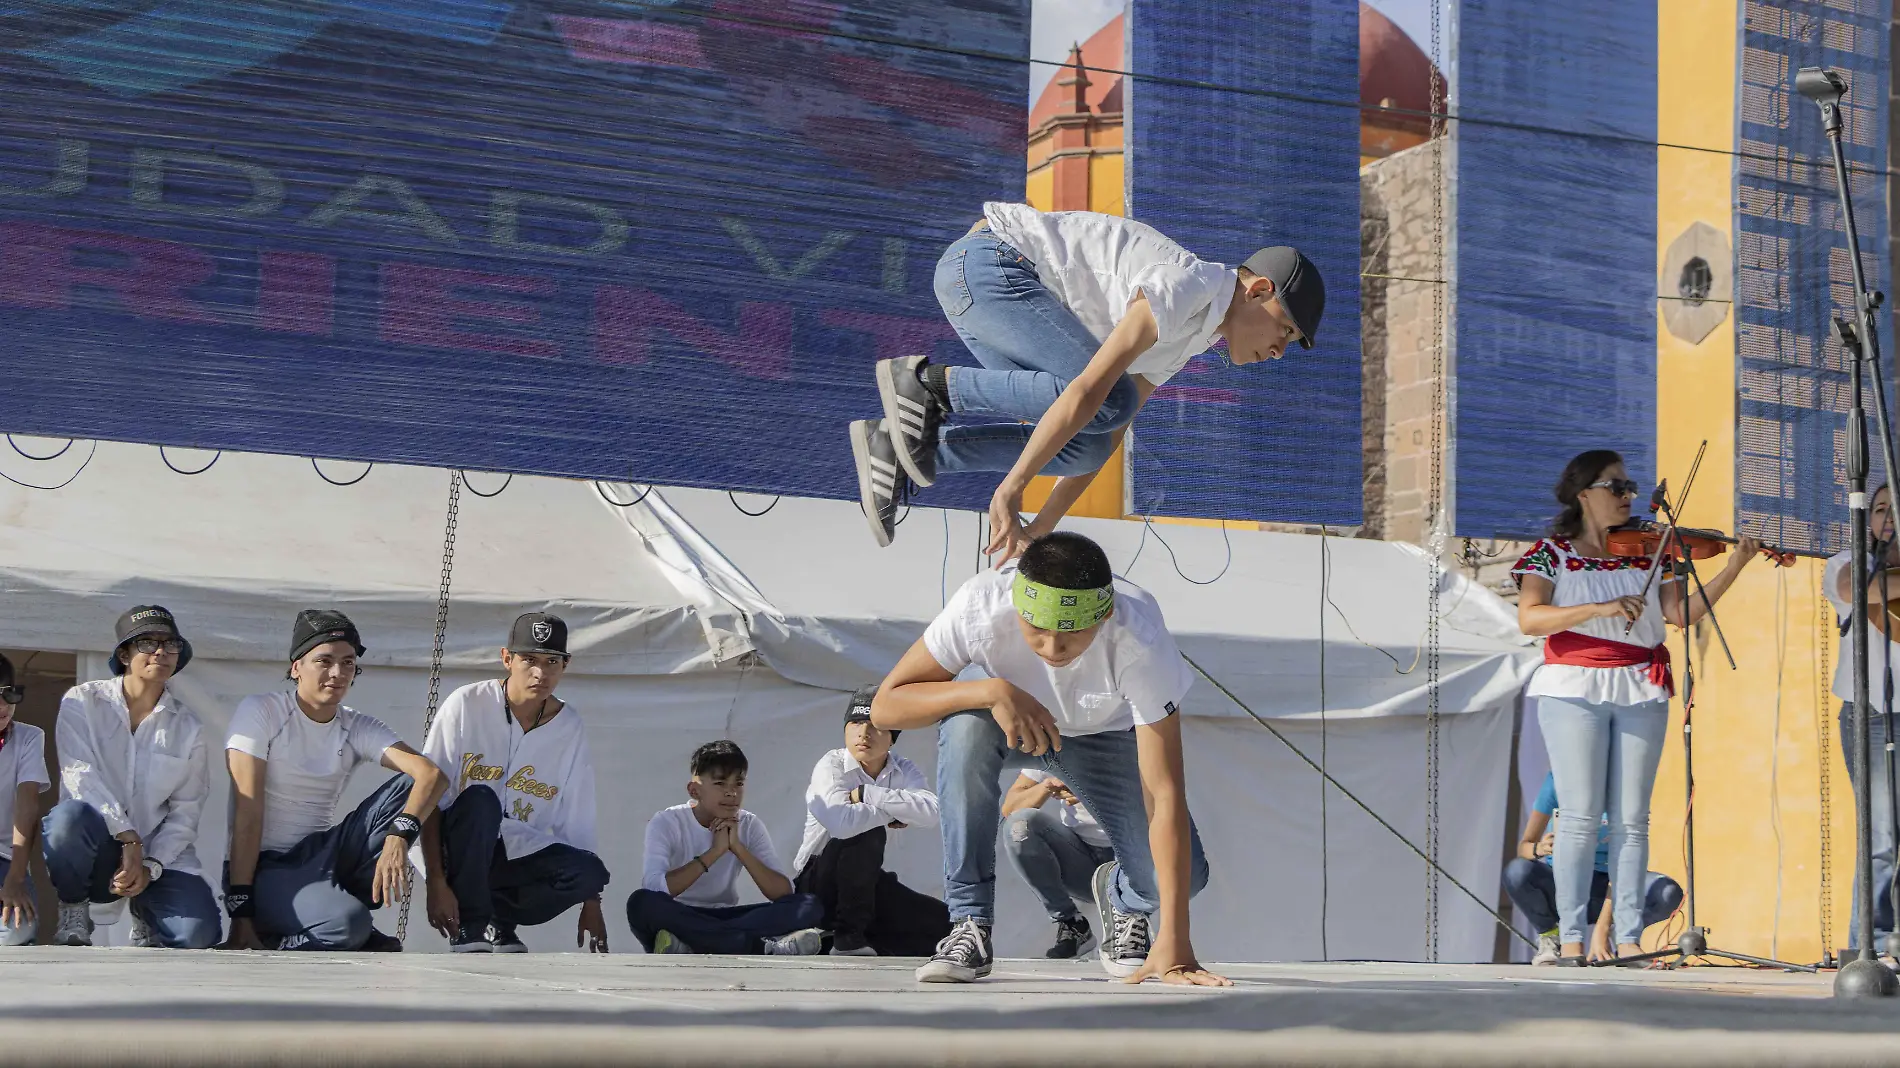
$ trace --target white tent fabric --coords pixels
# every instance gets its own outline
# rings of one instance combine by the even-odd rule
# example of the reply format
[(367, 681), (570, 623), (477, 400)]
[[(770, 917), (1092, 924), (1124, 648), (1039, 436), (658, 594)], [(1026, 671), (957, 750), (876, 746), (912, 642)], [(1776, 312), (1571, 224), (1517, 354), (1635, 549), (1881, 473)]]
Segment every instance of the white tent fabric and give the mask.
[[(665, 489), (626, 509), (609, 506), (590, 484), (518, 477), (493, 501), (463, 495), (443, 692), (489, 673), (514, 613), (544, 607), (570, 619), (577, 660), (561, 692), (587, 721), (599, 776), (603, 857), (614, 875), (607, 912), (617, 951), (631, 950), (622, 904), (638, 882), (641, 829), (651, 812), (682, 798), (687, 754), (701, 741), (731, 736), (753, 756), (747, 806), (762, 815), (788, 859), (798, 841), (804, 784), (818, 755), (839, 743), (843, 691), (877, 678), (921, 631), (948, 591), (980, 565), (972, 515), (916, 510), (890, 550), (875, 550), (853, 504), (785, 499), (766, 517), (744, 517), (720, 494)], [(50, 493), (0, 486), (1, 646), (81, 652), (83, 678), (103, 672), (114, 617), (133, 602), (163, 602), (181, 617), (198, 657), (176, 684), (218, 738), (242, 695), (280, 687), (290, 616), (301, 606), (337, 605), (360, 623), (371, 652), (351, 703), (420, 741), (448, 474), (381, 465), (356, 487), (325, 486), (302, 460), (229, 454), (201, 477), (172, 475), (150, 447), (105, 444), (73, 485)], [(1187, 652), (1412, 840), (1423, 842), (1425, 560), (1415, 549), (1383, 543), (1080, 520), (1130, 578), (1155, 592)], [(1213, 863), (1213, 883), (1195, 905), (1196, 939), (1207, 959), (1423, 958), (1425, 866), (1251, 719), (1203, 682), (1188, 699), (1190, 799)], [(1517, 694), (1534, 660), (1500, 601), (1454, 574), (1443, 586), (1441, 833), (1444, 866), (1483, 899), (1495, 902)], [(1039, 954), (1050, 936), (1046, 918), (999, 853), (997, 948), (1007, 955)], [(1490, 960), (1497, 928), (1483, 911), (1446, 884), (1440, 893), (1440, 959)], [(935, 834), (900, 834), (891, 865), (911, 886), (941, 892), (941, 854)], [(225, 849), (221, 790), (204, 823), (199, 851), (214, 870)], [(535, 949), (572, 948), (571, 916), (525, 935)], [(935, 764), (932, 732), (908, 732), (898, 747), (930, 772)], [(409, 931), (414, 949), (442, 948), (417, 906)], [(352, 803), (380, 780), (365, 772), (345, 798)], [(484, 493), (501, 480), (477, 475)]]

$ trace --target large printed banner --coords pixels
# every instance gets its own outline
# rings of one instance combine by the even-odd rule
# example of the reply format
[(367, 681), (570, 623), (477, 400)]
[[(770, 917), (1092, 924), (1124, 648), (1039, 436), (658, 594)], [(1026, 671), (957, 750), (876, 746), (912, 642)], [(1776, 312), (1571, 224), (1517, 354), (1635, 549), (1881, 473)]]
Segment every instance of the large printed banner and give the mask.
[(1026, 68), (1027, 22), (1025, 0), (299, 0), (0, 0), (0, 371), (0, 430), (828, 496), (855, 495), (844, 422), (878, 411), (869, 369), (874, 358), (956, 347), (931, 294), (938, 250), (968, 227), (985, 199), (1021, 198)]
[(1150, 400), (1133, 429), (1134, 508), (1143, 514), (1350, 525), (1362, 521), (1363, 442), (1361, 424), (1359, 113), (1339, 103), (1358, 100), (1358, 0), (1131, 0), (1128, 101), (1128, 214), (1164, 232), (1201, 257), (1235, 265), (1264, 245), (1295, 245), (1316, 262), (1327, 284), (1327, 304), (1316, 350), (1293, 349), (1278, 363), (1235, 369), (1215, 352), (1195, 358)]

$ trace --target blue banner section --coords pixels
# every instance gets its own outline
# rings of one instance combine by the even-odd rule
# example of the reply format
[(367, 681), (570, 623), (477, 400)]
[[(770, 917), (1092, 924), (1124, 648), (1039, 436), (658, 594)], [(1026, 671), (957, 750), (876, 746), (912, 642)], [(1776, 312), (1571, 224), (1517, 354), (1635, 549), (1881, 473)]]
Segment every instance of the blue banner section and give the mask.
[[(1889, 124), (1889, 26), (1886, 0), (1820, 3), (1785, 0), (1770, 4), (1746, 0), (1739, 93), (1741, 101), (1737, 190), (1738, 431), (1736, 508), (1739, 529), (1788, 548), (1833, 551), (1847, 548), (1846, 415), (1851, 405), (1851, 369), (1831, 328), (1834, 318), (1855, 316), (1850, 253), (1841, 221), (1835, 177), (1818, 107), (1794, 91), (1794, 73), (1802, 66), (1833, 67), (1852, 83), (1843, 105), (1843, 144), (1867, 284), (1885, 293), (1890, 275), (1886, 177)], [(1867, 398), (1872, 453), (1870, 482), (1884, 478), (1871, 392)], [(1879, 317), (1887, 369), (1893, 368), (1892, 318), (1884, 310)]]
[(1656, 232), (1657, 0), (1608, 0), (1592, 4), (1525, 3), (1521, 0), (1461, 0), (1454, 109), (1456, 218), (1454, 342), (1454, 534), (1485, 538), (1540, 533), (1559, 507), (1550, 492), (1568, 459), (1587, 448), (1612, 448), (1625, 455), (1632, 477), (1648, 488), (1654, 479), (1656, 422)]
[(1022, 197), (1026, 66), (1027, 36), (1026, 0), (312, 0), (292, 4), (194, 0), (0, 0), (0, 317), (0, 430), (823, 496), (855, 497), (845, 422), (878, 412), (870, 366), (877, 357), (959, 348), (931, 293), (939, 250), (969, 227), (984, 200)]
[(1347, 525), (1361, 522), (1363, 453), (1360, 408), (1358, 111), (1343, 104), (1358, 100), (1358, 0), (1224, 0), (1220, 3), (1131, 0), (1128, 111), (1128, 209), (1131, 216), (1154, 226), (1201, 257), (1235, 265), (1264, 245), (1289, 244), (1309, 255), (1327, 284), (1327, 307), (1315, 350), (1294, 349), (1279, 362), (1236, 369), (1214, 354), (1197, 357), (1150, 400), (1134, 427), (1133, 482), (1135, 510), (1144, 514)]

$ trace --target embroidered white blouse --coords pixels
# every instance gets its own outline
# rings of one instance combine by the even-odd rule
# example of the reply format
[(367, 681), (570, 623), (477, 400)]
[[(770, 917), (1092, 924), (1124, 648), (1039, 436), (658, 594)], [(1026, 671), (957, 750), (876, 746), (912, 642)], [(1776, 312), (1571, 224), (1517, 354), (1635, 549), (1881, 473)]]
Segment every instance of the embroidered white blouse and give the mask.
[[(1646, 557), (1593, 558), (1578, 554), (1567, 539), (1543, 538), (1515, 564), (1511, 572), (1521, 585), (1523, 575), (1537, 575), (1553, 583), (1552, 607), (1569, 607), (1643, 594), (1652, 561)], [(1591, 703), (1633, 705), (1668, 700), (1668, 691), (1651, 681), (1645, 666), (1600, 667), (1546, 663), (1537, 669), (1527, 689), (1526, 696), (1563, 698)], [(1593, 618), (1568, 629), (1575, 634), (1649, 648), (1663, 643), (1666, 635), (1660, 600), (1663, 583), (1678, 580), (1666, 575), (1649, 586), (1646, 611), (1626, 634), (1624, 616)]]

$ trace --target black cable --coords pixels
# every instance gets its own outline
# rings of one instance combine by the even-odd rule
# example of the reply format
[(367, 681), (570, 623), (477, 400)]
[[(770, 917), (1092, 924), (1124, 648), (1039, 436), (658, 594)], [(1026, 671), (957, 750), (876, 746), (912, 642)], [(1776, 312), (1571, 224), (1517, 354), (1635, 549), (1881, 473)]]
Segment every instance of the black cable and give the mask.
[(1200, 675), (1256, 722), (1267, 729), (1273, 736), (1341, 793), (1481, 908), (1511, 935), (1534, 948), (1536, 943), (1517, 930), (1492, 907), (1424, 852), (1401, 832), (1303, 752), (1267, 720), (1254, 711), (1184, 652), (1182, 658)]
[(374, 463), (367, 464), (364, 472), (351, 481), (340, 481), (332, 479), (321, 471), (316, 458), (312, 457), (309, 462), (321, 479), (334, 486), (343, 487), (353, 486), (364, 480), (374, 467)]
[(72, 446), (75, 440), (71, 438), (66, 439), (66, 444), (57, 452), (43, 456), (29, 453), (19, 447), (12, 434), (8, 434), (7, 439), (15, 452), (27, 459), (38, 461), (47, 461), (56, 459), (65, 454)]
[[(1221, 529), (1226, 550), (1226, 558), (1220, 571), (1212, 578), (1205, 580), (1197, 580), (1186, 575), (1181, 569), (1173, 549), (1157, 529), (1153, 531), (1156, 540), (1162, 544), (1169, 554), (1171, 562), (1179, 577), (1194, 585), (1211, 585), (1219, 581), (1229, 571), (1233, 559), (1227, 521), (1220, 520)], [(1152, 529), (1152, 521), (1144, 517), (1144, 527)], [(1147, 531), (1144, 529), (1144, 542)], [(1138, 547), (1137, 559), (1140, 551)]]
[(594, 480), (593, 484), (598, 494), (609, 504), (619, 508), (631, 508), (641, 503), (650, 495), (654, 488), (651, 483), (637, 498), (627, 502), (620, 502), (614, 499), (606, 493), (602, 483), (598, 480)]
[(513, 473), (508, 473), (502, 485), (492, 493), (483, 493), (474, 489), (468, 479), (467, 470), (461, 470), (463, 486), (473, 495), (480, 498), (491, 499), (500, 495), (508, 488), (512, 481)]
[[(1118, 76), (1134, 82), (1204, 90), (1334, 108), (1443, 122), (1636, 146), (1693, 151), (1791, 165), (1794, 161), (1771, 154), (1650, 140), (1630, 135), (1569, 129), (1387, 105), (1368, 105), (1357, 99), (1319, 97), (1279, 90), (1141, 73), (1114, 68), (1079, 65), (1081, 71)], [(1042, 64), (1076, 70), (1076, 65), (1058, 61), (861, 33), (852, 33), (800, 23), (721, 12), (690, 14), (635, 1), (647, 21), (701, 24), (721, 23), (794, 33), (801, 37), (842, 40), (920, 52), (1019, 65)], [(1895, 176), (1894, 170), (1849, 164), (1849, 171), (1880, 176)]]
[(178, 474), (188, 476), (201, 475), (213, 467), (221, 458), (223, 450), (218, 450), (211, 461), (197, 470), (188, 471), (180, 468), (171, 462), (164, 446), (160, 445), (158, 449), (162, 460), (169, 469)]
[(21, 487), (35, 490), (50, 491), (62, 489), (71, 484), (89, 465), (97, 451), (97, 442), (95, 438), (85, 460), (70, 478), (55, 486), (45, 486), (24, 482), (0, 471), (0, 477)]
[[(775, 495), (771, 503), (761, 510), (757, 512), (750, 511), (739, 504), (733, 491), (728, 491), (728, 497), (735, 508), (743, 514), (749, 517), (756, 518), (764, 516), (774, 509), (782, 498)], [(907, 507), (905, 515), (909, 513)], [(901, 519), (897, 522), (901, 523)]]

